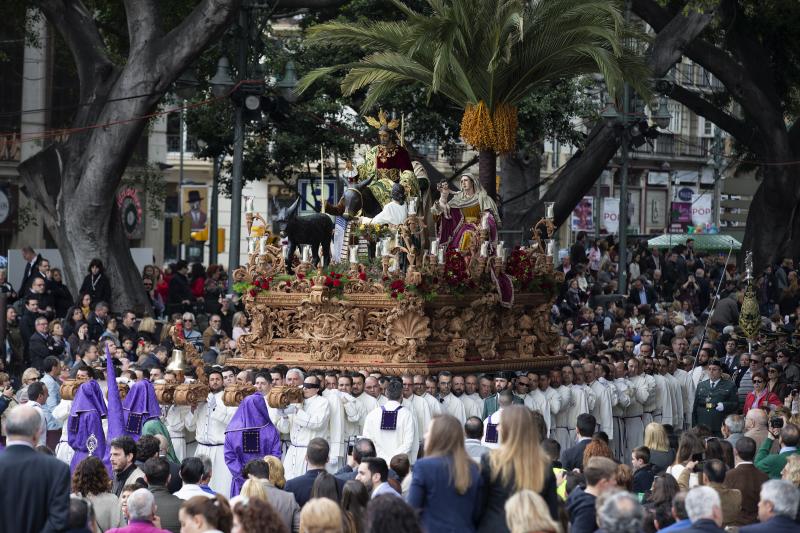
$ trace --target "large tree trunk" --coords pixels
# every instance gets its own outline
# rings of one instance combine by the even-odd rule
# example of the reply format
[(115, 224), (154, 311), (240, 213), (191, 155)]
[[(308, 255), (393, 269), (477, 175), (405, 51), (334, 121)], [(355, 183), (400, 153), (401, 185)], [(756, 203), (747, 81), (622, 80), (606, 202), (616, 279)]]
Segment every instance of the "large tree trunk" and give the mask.
[(527, 219), (530, 208), (539, 198), (538, 188), (541, 172), (541, 157), (542, 150), (529, 153), (514, 152), (501, 156), (500, 163), (502, 179), (500, 192), (502, 201), (501, 206), (502, 230), (519, 230), (523, 232), (519, 235), (509, 235), (503, 236), (508, 244), (518, 244), (530, 238), (530, 229), (532, 225), (527, 223)]
[(492, 150), (484, 150), (479, 150), (479, 180), (482, 186), (489, 196), (495, 199), (497, 198), (496, 175), (496, 162), (497, 158), (495, 152)]
[[(113, 306), (115, 310), (129, 309), (143, 311), (149, 308), (149, 302), (142, 286), (141, 277), (131, 257), (128, 242), (123, 235), (114, 199), (124, 171), (151, 115), (179, 75), (191, 65), (209, 45), (218, 39), (237, 16), (241, 0), (200, 0), (192, 12), (168, 33), (161, 28), (155, 0), (124, 0), (129, 39), (129, 55), (122, 67), (114, 64), (91, 11), (79, 0), (37, 0), (36, 4), (49, 23), (62, 35), (75, 63), (80, 85), (80, 101), (87, 104), (80, 106), (72, 123), (73, 131), (66, 142), (54, 144), (20, 164), (20, 174), (26, 193), (37, 205), (51, 234), (58, 239), (67, 282), (75, 295), (91, 259), (97, 257), (106, 265), (113, 292)], [(282, 0), (279, 7), (288, 9), (328, 7), (339, 4), (343, 0)]]

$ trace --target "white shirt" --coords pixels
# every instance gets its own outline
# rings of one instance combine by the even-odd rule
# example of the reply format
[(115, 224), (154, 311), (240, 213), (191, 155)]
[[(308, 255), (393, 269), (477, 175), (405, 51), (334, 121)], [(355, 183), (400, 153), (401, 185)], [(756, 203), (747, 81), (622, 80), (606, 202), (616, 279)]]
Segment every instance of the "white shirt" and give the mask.
[(399, 225), (404, 223), (408, 217), (407, 203), (402, 205), (393, 200), (392, 200), (387, 204), (385, 205), (380, 213), (373, 218), (361, 217), (359, 221), (363, 224), (384, 224)]
[(209, 498), (214, 498), (215, 496), (203, 490), (199, 485), (193, 484), (183, 484), (181, 489), (174, 493), (174, 497), (175, 496), (183, 500), (187, 500), (195, 496), (203, 496)]
[(37, 402), (33, 400), (29, 400), (28, 404), (36, 409), (40, 416), (41, 420), (41, 432), (39, 440), (38, 445), (46, 445), (47, 429), (47, 420), (42, 406)]
[(237, 408), (226, 406), (223, 402), (223, 397), (224, 391), (209, 394), (205, 402), (201, 403), (195, 413), (193, 420), (187, 420), (185, 424), (187, 430), (195, 430), (198, 444), (203, 445), (215, 445), (224, 444), (225, 436), (225, 431)]
[(359, 404), (359, 409), (358, 434), (362, 434), (365, 420), (367, 415), (379, 405), (376, 399), (365, 392), (362, 392), (362, 394), (354, 398), (355, 402)]
[(613, 404), (611, 390), (610, 392), (611, 385), (605, 385), (598, 380), (594, 380), (590, 386), (596, 398), (594, 409), (591, 410), (601, 431), (605, 432), (610, 438), (613, 438), (613, 417), (612, 408)]
[(444, 397), (442, 399), (440, 403), (444, 408), (445, 412), (455, 417), (461, 423), (462, 427), (466, 421), (466, 410), (462, 401), (451, 393)]
[(547, 405), (547, 401), (545, 395), (537, 388), (528, 393), (524, 398), (523, 404), (531, 410), (541, 413), (545, 421), (547, 432), (547, 436), (549, 436), (551, 425), (550, 409)]

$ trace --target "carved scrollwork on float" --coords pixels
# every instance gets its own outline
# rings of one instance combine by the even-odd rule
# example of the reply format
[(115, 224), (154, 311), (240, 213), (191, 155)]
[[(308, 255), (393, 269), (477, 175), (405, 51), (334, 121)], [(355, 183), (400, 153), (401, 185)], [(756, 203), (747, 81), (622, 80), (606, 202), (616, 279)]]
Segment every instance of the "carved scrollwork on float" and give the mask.
[(311, 349), (311, 359), (317, 361), (335, 361), (340, 359), (342, 351), (361, 338), (361, 332), (364, 320), (364, 310), (353, 306), (342, 300), (332, 300), (318, 306), (309, 301), (305, 302), (300, 306), (296, 318), (301, 325), (298, 331), (300, 338), (306, 341), (307, 346)]
[(425, 314), (420, 299), (416, 297), (410, 297), (401, 301), (396, 308), (389, 312), (387, 317), (386, 340), (389, 347), (387, 351), (392, 357), (386, 362), (413, 362), (425, 359), (419, 351), (425, 344), (431, 333), (429, 326), (430, 320)]

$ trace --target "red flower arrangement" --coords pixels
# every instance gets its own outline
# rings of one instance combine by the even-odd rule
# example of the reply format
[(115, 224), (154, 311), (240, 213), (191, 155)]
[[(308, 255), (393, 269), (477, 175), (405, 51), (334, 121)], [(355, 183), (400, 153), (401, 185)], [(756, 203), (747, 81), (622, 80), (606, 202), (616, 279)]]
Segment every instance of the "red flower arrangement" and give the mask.
[(444, 284), (456, 292), (472, 287), (474, 288), (475, 284), (471, 279), (467, 268), (467, 264), (462, 254), (456, 250), (448, 250), (445, 256), (443, 280)]
[(399, 296), (399, 295), (404, 293), (406, 289), (405, 281), (399, 278), (392, 281), (390, 285), (390, 296), (396, 300)]

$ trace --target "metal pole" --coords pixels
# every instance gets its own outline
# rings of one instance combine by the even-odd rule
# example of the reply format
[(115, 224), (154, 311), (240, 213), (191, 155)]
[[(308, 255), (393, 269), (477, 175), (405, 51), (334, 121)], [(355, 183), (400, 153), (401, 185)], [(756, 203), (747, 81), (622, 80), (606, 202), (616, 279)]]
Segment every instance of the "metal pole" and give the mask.
[[(233, 283), (233, 271), (239, 267), (240, 254), (242, 175), (244, 139), (245, 132), (242, 106), (234, 105), (234, 149), (232, 169), (231, 214), (231, 223), (228, 270), (229, 288)], [(240, 80), (246, 78), (247, 53), (247, 42), (249, 19), (247, 9), (241, 9), (240, 14), (241, 35), (239, 41), (238, 62), (237, 67)]]
[(219, 177), (221, 162), (221, 155), (215, 155), (213, 159), (213, 179), (211, 203), (210, 231), (209, 240), (210, 245), (209, 256), (209, 264), (216, 264), (218, 260), (218, 206), (219, 184)]
[(603, 174), (602, 172), (596, 182), (595, 197), (594, 205), (595, 213), (595, 230), (594, 234), (595, 242), (599, 241), (600, 237), (600, 227), (602, 222), (601, 199), (601, 183)]
[[(179, 115), (179, 141), (180, 145), (179, 154), (179, 185), (178, 189), (179, 203), (179, 211), (181, 224), (185, 223), (183, 219), (184, 210), (182, 193), (184, 181), (184, 164), (185, 142), (185, 118), (184, 109), (186, 101), (181, 98), (181, 107)], [(183, 259), (183, 249), (184, 245), (182, 237), (178, 245), (178, 260)], [(183, 234), (181, 226), (181, 238)]]
[(720, 227), (722, 206), (721, 205), (721, 192), (720, 173), (722, 161), (722, 138), (720, 128), (715, 127), (714, 143), (713, 148), (714, 176), (714, 223), (718, 229)]
[(628, 220), (628, 186), (629, 144), (630, 140), (628, 128), (629, 102), (629, 87), (626, 83), (624, 87), (623, 108), (623, 122), (621, 156), (620, 181), (619, 224), (618, 285), (618, 294), (622, 295), (626, 294), (627, 278), (627, 242)]

